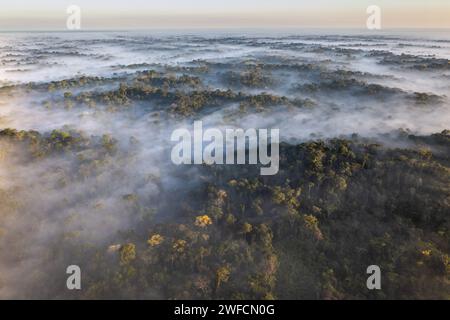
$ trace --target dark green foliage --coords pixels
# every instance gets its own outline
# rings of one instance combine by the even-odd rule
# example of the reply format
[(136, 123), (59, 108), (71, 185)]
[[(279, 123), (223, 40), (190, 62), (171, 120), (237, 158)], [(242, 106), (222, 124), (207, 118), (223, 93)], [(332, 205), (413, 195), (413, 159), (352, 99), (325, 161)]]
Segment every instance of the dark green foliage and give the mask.
[[(144, 217), (135, 229), (111, 235), (111, 247), (89, 245), (74, 236), (61, 239), (57, 246), (71, 259), (79, 258), (84, 264), (84, 291), (73, 294), (50, 285), (46, 294), (50, 297), (69, 295), (75, 298), (261, 299), (382, 299), (387, 298), (448, 299), (449, 253), (450, 139), (448, 131), (426, 137), (408, 136), (404, 142), (421, 148), (389, 149), (373, 143), (343, 140), (318, 141), (295, 145), (281, 144), (280, 174), (270, 177), (259, 176), (257, 168), (250, 169), (237, 166), (201, 166), (200, 175), (208, 178), (187, 193), (159, 198), (159, 206), (154, 213), (147, 203), (132, 193), (121, 196), (134, 214)], [(41, 148), (46, 152), (78, 152), (96, 144), (104, 149), (103, 157), (116, 150), (112, 136), (92, 137), (90, 142), (75, 132), (55, 131), (48, 135), (4, 129), (0, 134), (3, 140)], [(382, 291), (369, 291), (366, 287), (366, 268), (374, 263), (382, 268)], [(164, 219), (168, 208), (177, 213), (168, 220)], [(79, 158), (80, 173), (89, 160)], [(95, 169), (85, 174), (95, 177)]]

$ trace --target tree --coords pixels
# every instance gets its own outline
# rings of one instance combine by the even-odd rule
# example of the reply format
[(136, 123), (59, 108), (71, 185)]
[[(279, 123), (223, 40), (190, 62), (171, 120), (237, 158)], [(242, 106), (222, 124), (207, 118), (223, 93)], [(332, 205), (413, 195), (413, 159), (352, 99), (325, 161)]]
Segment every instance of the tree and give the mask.
[(221, 266), (216, 272), (216, 290), (220, 287), (221, 283), (224, 283), (228, 281), (230, 276), (231, 272), (230, 268), (227, 266)]
[(126, 265), (136, 259), (136, 248), (135, 244), (131, 243), (130, 243), (123, 245), (120, 250), (120, 260), (121, 264)]
[(154, 234), (148, 239), (147, 243), (152, 247), (153, 247), (157, 246), (163, 242), (164, 238), (164, 237), (159, 234)]
[(211, 218), (207, 215), (203, 215), (201, 216), (197, 216), (195, 220), (195, 225), (201, 228), (203, 228), (207, 226), (212, 224), (212, 222)]

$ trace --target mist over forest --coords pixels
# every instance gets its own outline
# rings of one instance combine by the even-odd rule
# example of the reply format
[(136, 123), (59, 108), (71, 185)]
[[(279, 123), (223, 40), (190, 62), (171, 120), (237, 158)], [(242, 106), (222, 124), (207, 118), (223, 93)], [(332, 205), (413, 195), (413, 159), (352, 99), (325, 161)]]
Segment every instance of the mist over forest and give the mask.
[[(450, 38), (431, 34), (271, 34), (169, 34), (145, 32), (110, 32), (50, 33), (0, 33), (0, 298), (83, 299), (450, 299), (450, 245)], [(171, 160), (171, 133), (178, 128), (190, 128), (200, 119), (205, 128), (275, 128), (280, 130), (280, 169), (275, 176), (261, 176), (258, 165), (174, 165)], [(69, 291), (66, 287), (66, 267), (77, 264), (82, 269), (82, 290)], [(366, 268), (371, 265), (381, 266), (383, 290), (368, 291)]]

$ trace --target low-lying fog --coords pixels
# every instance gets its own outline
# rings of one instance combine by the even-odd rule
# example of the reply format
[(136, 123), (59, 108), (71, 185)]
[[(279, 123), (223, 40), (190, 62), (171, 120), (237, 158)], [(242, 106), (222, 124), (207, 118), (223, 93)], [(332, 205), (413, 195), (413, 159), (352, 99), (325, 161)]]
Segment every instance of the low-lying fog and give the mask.
[[(27, 289), (39, 281), (39, 273), (54, 270), (55, 266), (44, 265), (44, 252), (48, 245), (57, 243), (62, 234), (79, 231), (85, 241), (93, 241), (107, 248), (116, 232), (133, 228), (140, 221), (123, 197), (134, 195), (143, 203), (157, 207), (161, 197), (170, 197), (188, 184), (177, 176), (175, 167), (170, 162), (170, 135), (173, 129), (183, 126), (190, 128), (194, 119), (201, 119), (206, 127), (279, 128), (282, 141), (294, 143), (356, 134), (362, 137), (380, 139), (401, 129), (420, 135), (439, 132), (450, 128), (450, 40), (420, 35), (404, 37), (400, 35), (288, 35), (284, 36), (188, 35), (154, 35), (150, 33), (10, 33), (0, 34), (0, 129), (34, 130), (47, 135), (53, 130), (81, 132), (88, 137), (108, 135), (117, 141), (117, 151), (101, 158), (102, 166), (81, 180), (73, 171), (79, 158), (97, 159), (95, 144), (88, 150), (30, 161), (19, 147), (1, 141), (0, 160), (0, 298), (21, 297)], [(241, 92), (250, 99), (263, 93), (285, 99), (255, 106), (251, 104), (243, 108), (240, 100), (232, 98), (211, 106), (208, 102), (189, 116), (168, 112), (178, 102), (130, 97), (126, 105), (114, 100), (108, 104), (99, 98), (94, 107), (77, 98), (86, 93), (95, 101), (95, 93), (118, 92), (120, 85), (134, 86), (141, 72), (154, 69), (161, 78), (187, 76), (199, 78), (196, 86), (169, 83), (167, 90), (174, 93), (225, 91)], [(76, 82), (82, 77), (99, 77), (85, 85)], [(74, 80), (74, 85), (60, 85), (61, 80)]]

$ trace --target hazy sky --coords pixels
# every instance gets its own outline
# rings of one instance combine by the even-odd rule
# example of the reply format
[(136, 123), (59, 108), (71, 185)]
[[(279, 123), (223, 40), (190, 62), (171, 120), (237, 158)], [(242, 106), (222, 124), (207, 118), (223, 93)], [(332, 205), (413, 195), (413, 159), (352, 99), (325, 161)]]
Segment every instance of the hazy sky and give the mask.
[(163, 27), (273, 27), (277, 26), (346, 27), (364, 28), (367, 19), (366, 8), (370, 5), (378, 5), (382, 10), (382, 26), (386, 28), (408, 27), (421, 28), (450, 28), (450, 0), (219, 0), (105, 0), (1, 0), (0, 15), (0, 29), (20, 29), (24, 30), (45, 29), (65, 29), (67, 16), (66, 9), (70, 4), (78, 5), (82, 11), (82, 29), (117, 29)]

